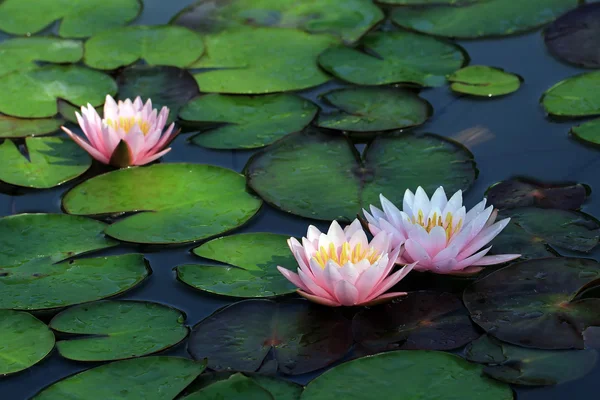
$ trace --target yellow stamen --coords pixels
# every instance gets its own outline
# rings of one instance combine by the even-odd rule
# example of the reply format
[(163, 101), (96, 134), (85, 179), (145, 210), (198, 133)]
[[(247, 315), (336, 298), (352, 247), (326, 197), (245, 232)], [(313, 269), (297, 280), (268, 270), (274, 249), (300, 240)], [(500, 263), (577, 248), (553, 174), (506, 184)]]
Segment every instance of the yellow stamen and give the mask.
[(329, 260), (333, 261), (342, 268), (346, 263), (350, 262), (354, 264), (358, 263), (364, 260), (368, 260), (370, 264), (374, 264), (381, 255), (373, 248), (371, 248), (364, 250), (359, 242), (353, 249), (350, 244), (351, 243), (345, 242), (338, 251), (332, 242), (326, 249), (324, 246), (320, 246), (319, 250), (315, 253), (313, 257), (318, 264), (324, 269)]
[(136, 124), (145, 136), (149, 133), (150, 126), (147, 121), (140, 119), (142, 118), (128, 117), (119, 117), (118, 120), (106, 119), (105, 122), (107, 125), (114, 129), (121, 129), (125, 132), (129, 132)]
[(461, 229), (463, 221), (459, 220), (455, 227), (453, 227), (454, 223), (454, 219), (452, 213), (447, 213), (444, 218), (436, 212), (429, 218), (425, 219), (424, 215), (422, 210), (418, 210), (417, 216), (412, 218), (413, 224), (417, 224), (422, 226), (429, 233), (434, 228), (438, 226), (443, 227), (446, 233), (447, 239), (449, 239), (456, 233)]

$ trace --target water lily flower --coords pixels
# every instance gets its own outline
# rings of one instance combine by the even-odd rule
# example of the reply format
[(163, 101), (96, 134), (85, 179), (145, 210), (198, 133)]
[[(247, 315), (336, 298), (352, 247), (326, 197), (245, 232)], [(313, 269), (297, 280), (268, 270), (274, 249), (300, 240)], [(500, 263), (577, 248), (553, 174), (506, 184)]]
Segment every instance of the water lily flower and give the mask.
[(170, 125), (163, 134), (163, 129), (168, 119), (169, 111), (167, 107), (163, 107), (160, 112), (152, 108), (152, 103), (150, 99), (144, 104), (139, 96), (133, 102), (129, 99), (116, 103), (112, 97), (107, 94), (104, 106), (104, 119), (100, 117), (94, 108), (89, 104), (85, 107), (81, 106), (81, 114), (75, 112), (78, 122), (88, 141), (87, 142), (62, 125), (62, 129), (81, 147), (99, 162), (121, 168), (136, 165), (143, 165), (151, 162), (159, 158), (171, 150), (171, 148), (165, 148), (175, 137), (178, 132), (173, 132), (174, 124)]
[(405, 266), (390, 275), (401, 248), (391, 248), (390, 237), (386, 232), (379, 232), (370, 243), (359, 221), (355, 221), (343, 230), (337, 222), (333, 221), (327, 233), (321, 233), (314, 225), (308, 228), (307, 237), (302, 238), (302, 245), (296, 238), (290, 238), (287, 243), (299, 265), (298, 274), (279, 266), (278, 270), (290, 281), (299, 288), (298, 293), (309, 300), (328, 306), (348, 306), (373, 304), (404, 295), (405, 292), (384, 293), (406, 276), (413, 268), (414, 264)]
[(415, 271), (429, 271), (440, 274), (471, 274), (479, 272), (485, 266), (507, 262), (520, 257), (520, 254), (511, 254), (486, 256), (492, 246), (482, 249), (504, 229), (511, 219), (509, 217), (496, 223), (497, 211), (491, 206), (487, 207), (485, 198), (468, 212), (462, 203), (462, 190), (457, 192), (448, 200), (442, 186), (438, 188), (430, 199), (422, 188), (418, 187), (415, 193), (406, 190), (403, 201), (403, 210), (401, 211), (381, 194), (380, 199), (383, 211), (373, 206), (369, 207), (371, 212), (363, 211), (373, 235), (386, 231), (391, 237), (393, 246), (404, 245), (397, 262), (403, 264), (418, 261)]

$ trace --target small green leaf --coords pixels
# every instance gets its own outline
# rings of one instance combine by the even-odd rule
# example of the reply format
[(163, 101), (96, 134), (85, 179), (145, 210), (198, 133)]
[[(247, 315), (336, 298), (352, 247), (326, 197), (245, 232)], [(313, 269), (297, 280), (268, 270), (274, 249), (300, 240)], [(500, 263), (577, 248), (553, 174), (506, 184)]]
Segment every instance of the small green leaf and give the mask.
[(600, 119), (595, 119), (573, 127), (571, 130), (571, 134), (577, 138), (583, 141), (593, 145), (600, 145)]
[(509, 94), (518, 90), (521, 84), (521, 78), (517, 75), (505, 72), (501, 69), (485, 66), (473, 65), (461, 69), (448, 76), (448, 80), (451, 84), (451, 89), (456, 92), (476, 96), (483, 96), (488, 97), (499, 96)]
[(216, 382), (196, 392), (182, 398), (182, 400), (267, 400), (274, 400), (273, 396), (253, 380), (244, 376), (243, 374), (234, 374), (227, 379)]
[(544, 108), (549, 114), (558, 116), (579, 117), (596, 115), (600, 114), (600, 71), (591, 72), (580, 74), (562, 81), (558, 83), (546, 91), (542, 97), (541, 102)]
[(18, 71), (23, 71), (39, 67), (34, 61), (39, 61), (57, 63), (77, 63), (83, 56), (83, 45), (80, 41), (63, 39), (52, 37), (30, 37), (28, 38), (13, 38), (0, 43), (0, 75), (4, 75), (11, 72)]

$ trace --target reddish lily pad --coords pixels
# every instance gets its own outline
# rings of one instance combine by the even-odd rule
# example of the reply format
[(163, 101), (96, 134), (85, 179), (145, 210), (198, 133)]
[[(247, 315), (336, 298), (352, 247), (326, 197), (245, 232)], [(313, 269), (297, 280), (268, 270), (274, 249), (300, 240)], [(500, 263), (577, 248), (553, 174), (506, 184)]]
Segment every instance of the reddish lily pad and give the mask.
[(524, 207), (555, 208), (555, 209), (574, 210), (579, 209), (584, 202), (591, 191), (589, 186), (582, 184), (550, 184), (517, 178), (496, 183), (489, 188), (486, 193), (489, 203), (500, 209), (508, 209)]
[(208, 358), (208, 367), (216, 371), (229, 370), (237, 370), (243, 372), (253, 372), (259, 370), (271, 351), (279, 370), (286, 374), (295, 375), (313, 371), (324, 367), (342, 358), (352, 345), (351, 324), (338, 310), (315, 305), (303, 300), (297, 300), (284, 303), (278, 303), (267, 300), (246, 300), (232, 305), (218, 311), (194, 326), (189, 341), (188, 350), (195, 359)]
[(496, 271), (475, 282), (465, 290), (463, 298), (474, 322), (496, 338), (520, 346), (544, 349), (584, 349), (583, 331), (589, 326), (600, 324), (600, 299), (593, 298), (579, 299), (578, 296), (583, 290), (600, 285), (600, 264), (593, 260), (577, 258), (544, 258), (516, 263)]

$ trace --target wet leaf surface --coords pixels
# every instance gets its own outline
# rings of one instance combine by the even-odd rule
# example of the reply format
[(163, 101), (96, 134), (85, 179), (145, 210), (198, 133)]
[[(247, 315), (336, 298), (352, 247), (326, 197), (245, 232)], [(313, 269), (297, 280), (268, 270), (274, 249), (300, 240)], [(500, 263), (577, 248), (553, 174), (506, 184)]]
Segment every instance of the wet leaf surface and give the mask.
[(500, 69), (486, 66), (476, 65), (472, 65), (461, 69), (449, 75), (447, 79), (451, 83), (450, 87), (454, 92), (476, 96), (492, 97), (506, 95), (514, 92), (518, 90), (521, 84), (522, 79), (518, 76)]
[(226, 379), (218, 381), (196, 392), (182, 398), (182, 400), (220, 400), (224, 399), (231, 400), (274, 400), (274, 397), (265, 389), (253, 380), (244, 376), (243, 374), (235, 374)]
[(566, 79), (556, 84), (545, 92), (541, 99), (541, 102), (546, 112), (551, 115), (569, 117), (576, 117), (591, 116), (600, 114), (600, 71), (596, 71), (577, 75)]
[(573, 210), (579, 209), (585, 201), (589, 193), (590, 189), (587, 185), (581, 184), (554, 184), (541, 182), (518, 178), (514, 178), (494, 184), (487, 190), (486, 195), (489, 203), (500, 209), (509, 209), (525, 207), (554, 208), (554, 209)]
[(377, 2), (381, 4), (398, 5), (416, 5), (421, 6), (442, 5), (463, 6), (474, 3), (488, 1), (490, 0), (377, 0)]
[(16, 118), (4, 115), (0, 115), (0, 139), (5, 138), (23, 138), (33, 136), (42, 136), (54, 133), (59, 130), (60, 126), (65, 122), (58, 118), (51, 118), (29, 119)]
[(269, 376), (253, 373), (247, 373), (243, 374), (235, 372), (220, 371), (222, 372), (208, 372), (203, 374), (186, 389), (186, 394), (190, 394), (212, 385), (217, 382), (225, 380), (235, 375), (243, 376), (257, 384), (271, 394), (273, 400), (299, 400), (301, 394), (303, 390), (302, 386), (290, 381)]
[(23, 71), (38, 68), (36, 61), (58, 63), (77, 63), (83, 56), (83, 44), (79, 41), (62, 39), (48, 36), (41, 37), (15, 38), (3, 41), (0, 45), (0, 76), (15, 71)]
[(574, 136), (578, 139), (586, 143), (593, 145), (600, 145), (600, 119), (596, 119), (589, 121), (573, 127), (570, 132)]

